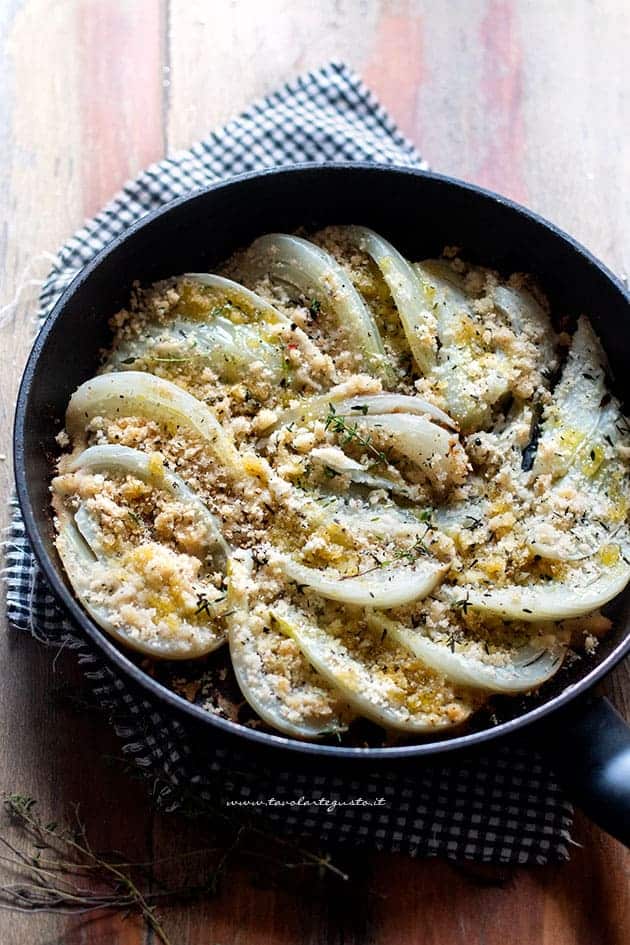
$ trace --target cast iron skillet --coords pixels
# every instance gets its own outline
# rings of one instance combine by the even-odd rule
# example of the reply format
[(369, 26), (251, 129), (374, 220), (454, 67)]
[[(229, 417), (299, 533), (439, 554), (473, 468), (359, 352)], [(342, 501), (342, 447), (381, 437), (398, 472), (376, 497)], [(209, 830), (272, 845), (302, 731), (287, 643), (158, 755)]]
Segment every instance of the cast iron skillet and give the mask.
[(270, 170), (237, 178), (180, 199), (130, 227), (80, 273), (58, 303), (37, 340), (27, 364), (18, 397), (14, 437), (17, 490), (27, 532), (42, 569), (61, 603), (110, 663), (158, 701), (193, 719), (206, 737), (248, 739), (262, 753), (294, 752), (319, 764), (354, 765), (363, 761), (392, 764), (401, 760), (444, 757), (447, 753), (471, 749), (536, 724), (537, 741), (546, 740), (555, 766), (569, 783), (575, 797), (598, 823), (630, 845), (630, 731), (607, 701), (589, 697), (589, 691), (630, 650), (630, 592), (615, 603), (615, 628), (601, 644), (595, 655), (561, 671), (534, 699), (510, 701), (497, 726), (473, 729), (452, 739), (380, 748), (353, 748), (305, 743), (245, 727), (206, 713), (149, 677), (93, 623), (75, 600), (54, 547), (48, 488), (56, 446), (54, 437), (60, 429), (68, 400), (76, 387), (96, 372), (100, 348), (108, 343), (107, 318), (127, 302), (134, 279), (146, 283), (186, 271), (209, 271), (234, 250), (265, 232), (336, 223), (362, 223), (381, 232), (412, 260), (438, 255), (446, 244), (461, 246), (464, 257), (505, 272), (524, 271), (536, 275), (557, 313), (588, 313), (608, 353), (618, 395), (630, 403), (630, 300), (622, 284), (574, 240), (537, 216), (499, 196), (459, 181), (410, 169), (342, 164)]

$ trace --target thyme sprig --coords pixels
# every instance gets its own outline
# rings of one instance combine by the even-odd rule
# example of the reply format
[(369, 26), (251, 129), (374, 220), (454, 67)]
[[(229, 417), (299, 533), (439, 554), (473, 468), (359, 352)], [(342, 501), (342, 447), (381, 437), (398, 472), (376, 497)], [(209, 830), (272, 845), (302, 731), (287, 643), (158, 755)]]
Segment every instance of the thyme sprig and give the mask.
[[(0, 834), (0, 862), (14, 874), (10, 882), (0, 883), (0, 909), (28, 913), (55, 913), (67, 915), (82, 915), (103, 910), (113, 910), (140, 915), (162, 945), (174, 945), (156, 909), (157, 904), (207, 898), (216, 892), (229, 862), (235, 853), (289, 870), (310, 866), (329, 872), (346, 881), (350, 877), (333, 864), (328, 856), (319, 856), (250, 823), (240, 822), (217, 811), (207, 811), (231, 829), (231, 838), (218, 846), (209, 846), (145, 862), (131, 861), (118, 852), (104, 853), (94, 848), (75, 804), (70, 824), (47, 822), (39, 815), (35, 798), (17, 793), (4, 795), (4, 809), (10, 822), (19, 833), (19, 839)], [(199, 862), (194, 875), (203, 877), (200, 883), (169, 885), (155, 882), (154, 868), (167, 863), (178, 864), (187, 860)], [(243, 841), (247, 835), (265, 841), (263, 850), (244, 848)]]
[(311, 298), (308, 307), (311, 318), (316, 319), (319, 314), (321, 310), (321, 302), (315, 298)]
[(381, 570), (388, 568), (398, 561), (406, 561), (410, 564), (414, 563), (422, 556), (429, 556), (430, 552), (424, 542), (426, 536), (431, 529), (431, 525), (427, 525), (423, 534), (417, 539), (413, 545), (408, 548), (399, 548), (394, 550), (391, 558), (381, 560), (372, 552), (370, 553), (376, 562), (376, 564), (368, 568), (344, 575), (339, 580), (345, 580), (358, 577)]
[(138, 361), (146, 361), (160, 363), (186, 363), (203, 356), (199, 353), (190, 356), (164, 357), (150, 355), (138, 356), (131, 356), (121, 361), (120, 363), (126, 365), (130, 365)]
[(388, 460), (387, 455), (382, 451), (376, 448), (372, 442), (370, 436), (363, 436), (359, 431), (358, 423), (351, 424), (343, 417), (336, 413), (334, 404), (329, 403), (329, 412), (325, 419), (325, 429), (341, 435), (342, 443), (356, 442), (373, 455), (382, 463), (387, 464)]
[(0, 845), (6, 852), (0, 855), (0, 860), (17, 872), (17, 881), (0, 886), (0, 907), (26, 912), (59, 912), (63, 914), (82, 914), (102, 909), (130, 910), (139, 912), (163, 945), (172, 945), (152, 902), (165, 893), (152, 893), (144, 889), (142, 880), (132, 875), (143, 865), (124, 861), (118, 856), (107, 858), (95, 851), (87, 837), (86, 830), (75, 806), (73, 827), (42, 821), (36, 810), (34, 798), (15, 793), (4, 797), (4, 807), (12, 823), (18, 827), (31, 847), (24, 851), (4, 836), (0, 836)]

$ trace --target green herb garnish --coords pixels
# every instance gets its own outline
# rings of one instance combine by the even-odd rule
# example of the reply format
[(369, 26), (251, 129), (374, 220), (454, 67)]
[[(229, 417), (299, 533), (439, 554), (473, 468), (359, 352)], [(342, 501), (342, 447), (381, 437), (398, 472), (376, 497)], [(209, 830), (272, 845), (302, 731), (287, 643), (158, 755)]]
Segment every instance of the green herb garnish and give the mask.
[(348, 424), (344, 417), (337, 414), (334, 406), (331, 402), (329, 405), (329, 412), (325, 420), (325, 429), (341, 435), (343, 443), (356, 442), (377, 457), (379, 462), (387, 464), (389, 460), (383, 451), (379, 450), (372, 444), (370, 436), (363, 436), (359, 431), (357, 423), (353, 424)]
[(225, 600), (225, 595), (213, 601), (208, 600), (207, 596), (202, 592), (197, 594), (197, 608), (195, 611), (195, 615), (199, 615), (203, 613), (208, 617), (214, 616), (211, 613), (210, 608)]
[(467, 614), (469, 608), (472, 606), (469, 600), (469, 595), (467, 594), (465, 598), (458, 600), (453, 602), (452, 608), (461, 610), (463, 614)]

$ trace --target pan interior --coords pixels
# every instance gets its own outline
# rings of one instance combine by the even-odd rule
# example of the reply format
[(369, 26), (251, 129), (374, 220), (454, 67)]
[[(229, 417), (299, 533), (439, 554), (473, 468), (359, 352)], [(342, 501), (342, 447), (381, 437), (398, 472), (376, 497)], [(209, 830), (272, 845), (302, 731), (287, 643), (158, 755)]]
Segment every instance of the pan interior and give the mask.
[[(81, 273), (56, 307), (30, 356), (18, 400), (15, 435), (16, 480), (27, 530), (41, 564), (58, 595), (105, 654), (137, 682), (206, 723), (232, 732), (236, 728), (171, 693), (150, 676), (130, 656), (117, 650), (75, 603), (54, 546), (48, 487), (66, 405), (76, 387), (96, 372), (100, 351), (109, 341), (108, 318), (127, 302), (134, 280), (146, 284), (182, 271), (209, 271), (234, 251), (264, 232), (317, 228), (332, 223), (361, 223), (381, 232), (412, 259), (439, 255), (445, 245), (458, 246), (463, 258), (508, 274), (518, 270), (535, 275), (557, 313), (570, 316), (589, 315), (610, 359), (615, 393), (625, 402), (629, 402), (630, 378), (624, 368), (630, 361), (629, 299), (622, 286), (580, 247), (556, 229), (497, 196), (445, 178), (413, 171), (357, 165), (308, 167), (251, 175), (185, 198), (130, 229)], [(571, 691), (576, 693), (627, 650), (626, 629), (630, 620), (630, 593), (613, 604), (614, 628), (601, 643), (594, 657), (584, 657), (561, 671), (534, 696), (494, 700), (494, 718), (480, 714), (466, 736), (450, 742), (428, 742), (409, 750), (424, 753), (478, 740), (533, 717)], [(382, 735), (368, 730), (358, 744), (383, 745)], [(290, 740), (258, 732), (253, 737), (273, 743), (290, 744)], [(332, 744), (329, 751), (343, 753), (343, 749)], [(385, 752), (395, 755), (400, 749), (386, 747)]]

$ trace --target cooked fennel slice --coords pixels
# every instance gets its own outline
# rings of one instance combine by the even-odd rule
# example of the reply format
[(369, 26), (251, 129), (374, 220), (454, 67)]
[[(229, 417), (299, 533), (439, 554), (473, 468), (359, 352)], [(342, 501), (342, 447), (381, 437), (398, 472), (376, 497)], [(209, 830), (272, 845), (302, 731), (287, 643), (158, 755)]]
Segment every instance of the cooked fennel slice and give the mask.
[(355, 416), (379, 414), (404, 414), (425, 416), (453, 430), (459, 429), (457, 423), (446, 413), (438, 407), (421, 397), (391, 393), (370, 394), (347, 397), (345, 385), (340, 385), (324, 394), (306, 398), (298, 406), (289, 408), (281, 413), (277, 419), (270, 422), (270, 430), (293, 423), (304, 424), (323, 417), (332, 411), (341, 416)]
[(516, 335), (524, 334), (539, 346), (541, 363), (548, 368), (556, 364), (556, 356), (555, 351), (557, 339), (548, 314), (528, 289), (509, 285), (497, 285), (493, 291), (493, 297), (496, 307), (508, 320)]
[(74, 514), (74, 521), (80, 534), (96, 558), (102, 561), (108, 556), (103, 543), (103, 534), (95, 515), (85, 507), (84, 503), (80, 503)]
[[(226, 640), (220, 622), (199, 616), (197, 607), (198, 595), (204, 591), (205, 585), (197, 580), (198, 561), (153, 543), (138, 546), (117, 557), (97, 559), (79, 531), (71, 513), (62, 509), (59, 513), (56, 546), (71, 584), (78, 599), (97, 624), (122, 644), (152, 658), (178, 660), (198, 658), (216, 649)], [(164, 576), (168, 572), (173, 580), (167, 582)], [(160, 562), (159, 570), (153, 567), (155, 560)], [(221, 617), (221, 608), (217, 605), (217, 617)], [(209, 584), (208, 595), (216, 589)], [(214, 602), (207, 597), (209, 609)]]
[(568, 634), (554, 633), (553, 625), (541, 628), (539, 633), (533, 632), (527, 642), (495, 649), (489, 652), (476, 640), (467, 639), (465, 633), (461, 640), (454, 638), (437, 640), (420, 630), (408, 628), (380, 614), (374, 614), (374, 620), (394, 639), (421, 659), (428, 666), (460, 685), (491, 692), (511, 694), (530, 691), (538, 687), (556, 673), (562, 664), (568, 644)]
[[(223, 629), (217, 623), (223, 611), (221, 592), (198, 573), (203, 568), (213, 567), (220, 573), (224, 571), (230, 550), (209, 510), (178, 476), (166, 470), (157, 454), (149, 455), (127, 447), (103, 445), (92, 447), (69, 460), (66, 473), (54, 479), (52, 484), (59, 524), (58, 549), (77, 595), (93, 618), (109, 633), (140, 652), (161, 658), (184, 659), (194, 658), (212, 650), (224, 641)], [(135, 546), (130, 540), (123, 547), (117, 542), (115, 551), (105, 543), (98, 517), (81, 498), (74, 516), (65, 501), (67, 496), (76, 496), (83, 478), (99, 474), (140, 479), (171, 496), (191, 511), (195, 528), (195, 540), (200, 550), (193, 555), (183, 554), (150, 540)], [(207, 606), (202, 617), (197, 604), (201, 594)]]
[(270, 556), (270, 560), (276, 563), (285, 576), (299, 585), (310, 588), (325, 598), (356, 606), (383, 609), (399, 606), (421, 599), (429, 594), (448, 570), (448, 566), (427, 557), (406, 564), (399, 559), (357, 574), (341, 574), (303, 565), (289, 555), (276, 552)]
[[(463, 482), (469, 467), (467, 457), (456, 435), (421, 416), (407, 414), (359, 415), (353, 418), (352, 425), (367, 441), (368, 436), (372, 448), (383, 454), (383, 459), (389, 461), (394, 458), (391, 454), (398, 454), (413, 463), (438, 493), (446, 491), (456, 484)], [(335, 431), (334, 421), (329, 427)]]
[(251, 559), (242, 560), (231, 559), (228, 580), (230, 608), (228, 620), (228, 635), (232, 665), (241, 692), (254, 711), (270, 726), (290, 736), (301, 738), (317, 738), (345, 730), (353, 714), (325, 679), (313, 670), (299, 648), (275, 627), (264, 605), (250, 601), (253, 587), (250, 583)]
[(157, 367), (179, 369), (186, 363), (199, 370), (208, 365), (220, 380), (231, 383), (238, 382), (254, 360), (263, 363), (265, 370), (265, 379), (277, 383), (285, 377), (284, 355), (280, 344), (274, 344), (264, 326), (259, 324), (235, 324), (228, 318), (216, 314), (209, 322), (189, 321), (178, 317), (166, 325), (156, 324), (145, 327), (141, 338), (128, 340), (116, 349), (106, 365), (116, 370), (141, 369), (152, 371)]
[[(588, 349), (587, 362), (578, 350), (577, 367), (569, 357), (557, 397), (564, 405), (562, 412), (548, 413), (533, 474), (554, 470), (557, 477), (538, 503), (537, 513), (527, 525), (531, 549), (542, 557), (573, 562), (599, 553), (601, 562), (611, 566), (620, 558), (615, 543), (628, 544), (627, 516), (630, 497), (627, 460), (630, 432), (617, 400), (608, 394), (601, 394), (605, 389), (603, 354), (587, 323), (580, 322), (573, 344), (584, 353)], [(581, 412), (577, 418), (574, 411), (570, 426), (563, 423), (565, 413), (573, 410), (574, 402), (579, 402)]]
[(606, 394), (606, 359), (602, 348), (589, 322), (585, 317), (581, 317), (572, 340), (570, 351), (559, 382), (554, 391), (552, 404), (546, 409), (532, 472), (534, 476), (549, 473), (555, 478), (566, 474), (581, 451), (587, 447), (600, 422), (602, 401)]
[(349, 341), (363, 357), (369, 370), (387, 382), (395, 380), (394, 371), (388, 361), (378, 329), (372, 314), (342, 268), (333, 257), (314, 244), (301, 238), (284, 234), (269, 234), (256, 240), (245, 253), (241, 267), (246, 279), (260, 280), (267, 277), (272, 281), (292, 286), (305, 296), (316, 300), (329, 309), (339, 325), (347, 334)]
[[(556, 336), (548, 314), (529, 289), (523, 284), (499, 284), (492, 286), (491, 293), (494, 306), (505, 318), (515, 334), (526, 336), (540, 346), (542, 363), (548, 367), (555, 359)], [(467, 285), (467, 275), (456, 270), (449, 260), (443, 258), (422, 261), (421, 265), (424, 270), (450, 286), (463, 298), (468, 296)], [(467, 273), (484, 273), (483, 269), (470, 267)]]
[(620, 557), (620, 547), (630, 545), (630, 537), (626, 520), (630, 503), (630, 489), (627, 464), (622, 457), (630, 442), (626, 421), (621, 412), (617, 401), (612, 397), (608, 404), (602, 408), (595, 430), (591, 432), (575, 453), (566, 472), (551, 485), (537, 501), (534, 514), (524, 524), (529, 545), (534, 554), (546, 559), (569, 562), (579, 561), (598, 555), (601, 563), (609, 566), (617, 563)]
[(454, 603), (481, 611), (495, 614), (509, 620), (517, 620), (526, 622), (555, 621), (586, 615), (604, 606), (624, 590), (630, 580), (630, 565), (618, 564), (613, 567), (595, 574), (587, 583), (581, 586), (566, 582), (554, 582), (542, 585), (512, 586), (480, 590), (472, 587), (442, 587), (440, 595)]
[[(230, 553), (230, 549), (221, 532), (218, 522), (197, 494), (192, 491), (180, 477), (165, 467), (159, 454), (148, 454), (136, 449), (118, 445), (99, 445), (90, 447), (70, 460), (66, 467), (68, 474), (82, 471), (89, 473), (105, 472), (131, 475), (145, 481), (166, 492), (186, 505), (195, 515), (197, 521), (203, 526), (206, 548), (215, 555), (218, 563), (224, 568)], [(92, 543), (88, 538), (90, 527), (86, 513), (79, 518), (78, 512), (75, 516), (80, 531), (94, 550)], [(56, 482), (62, 491), (63, 478), (59, 477), (52, 484), (54, 490)]]
[[(286, 343), (299, 350), (307, 364), (321, 361), (321, 354), (305, 333), (265, 299), (236, 282), (215, 274), (189, 273), (179, 279), (175, 286), (181, 293), (180, 301), (169, 317), (151, 317), (138, 323), (133, 331), (128, 328), (123, 335), (123, 340), (113, 351), (105, 366), (105, 370), (145, 370), (168, 377), (172, 371), (177, 383), (186, 388), (194, 387), (205, 367), (210, 367), (220, 381), (230, 383), (241, 381), (248, 372), (251, 364), (258, 361), (258, 376), (268, 382), (290, 386), (296, 378), (286, 358)], [(193, 299), (194, 304), (185, 296), (190, 287), (207, 289), (208, 295)]]
[(459, 689), (434, 672), (394, 641), (387, 640), (380, 628), (371, 625), (368, 619), (354, 617), (344, 609), (323, 628), (299, 611), (284, 602), (271, 608), (271, 613), (278, 628), (297, 643), (310, 663), (330, 682), (357, 713), (388, 729), (411, 733), (429, 733), (451, 728), (465, 721), (478, 705), (478, 698), (468, 690)]
[(391, 493), (407, 497), (412, 497), (412, 490), (402, 481), (396, 481), (385, 476), (374, 475), (360, 463), (350, 458), (337, 447), (330, 447), (313, 448), (308, 455), (309, 461), (316, 466), (320, 466), (330, 474), (330, 471), (347, 476), (351, 482), (372, 489), (383, 489)]
[(359, 249), (369, 255), (378, 267), (395, 303), (409, 347), (420, 372), (427, 375), (435, 365), (437, 352), (436, 323), (434, 308), (436, 303), (434, 287), (425, 279), (420, 278), (409, 263), (390, 242), (370, 229), (358, 226), (341, 227), (344, 235)]
[(535, 516), (525, 522), (529, 546), (534, 554), (544, 559), (568, 562), (575, 562), (589, 558), (598, 552), (602, 545), (608, 542), (608, 534), (605, 528), (591, 523), (584, 525), (571, 523), (570, 531), (562, 531), (555, 527), (555, 522), (543, 516)]
[[(195, 281), (214, 289), (237, 306), (244, 308), (251, 318), (268, 325), (281, 326), (284, 341), (290, 340), (292, 344), (297, 344), (303, 353), (308, 357), (321, 357), (321, 353), (316, 345), (308, 338), (307, 334), (267, 300), (239, 283), (227, 278), (213, 274), (197, 273), (187, 273), (185, 278)], [(285, 352), (281, 352), (283, 361)]]
[(422, 263), (413, 266), (426, 291), (433, 293), (437, 330), (440, 346), (437, 363), (430, 372), (430, 378), (442, 388), (447, 413), (458, 421), (465, 432), (485, 428), (491, 423), (493, 406), (509, 393), (510, 364), (504, 355), (488, 348), (481, 340), (472, 315), (470, 297), (450, 280), (446, 279), (433, 268)]
[[(337, 500), (319, 507), (319, 519), (315, 510), (312, 514), (312, 521), (332, 522), (340, 525), (351, 535), (356, 533), (372, 536), (379, 541), (394, 542), (411, 539), (417, 542), (423, 540), (427, 533), (426, 510), (419, 510), (419, 516), (412, 510), (404, 508), (392, 501), (371, 506), (366, 503), (360, 507), (347, 506), (343, 500)], [(320, 505), (315, 501), (314, 506)]]
[(198, 273), (186, 273), (183, 278), (217, 290), (219, 296), (233, 302), (238, 306), (243, 306), (246, 312), (251, 313), (259, 320), (272, 324), (290, 324), (290, 320), (267, 300), (239, 283), (225, 277), (214, 274)]
[(82, 384), (71, 397), (66, 414), (66, 430), (75, 444), (85, 443), (85, 428), (93, 418), (99, 416), (114, 417), (140, 415), (166, 424), (173, 429), (182, 428), (191, 430), (207, 442), (214, 457), (234, 474), (242, 475), (241, 459), (232, 439), (206, 405), (171, 382), (144, 372), (129, 371), (100, 375)]

